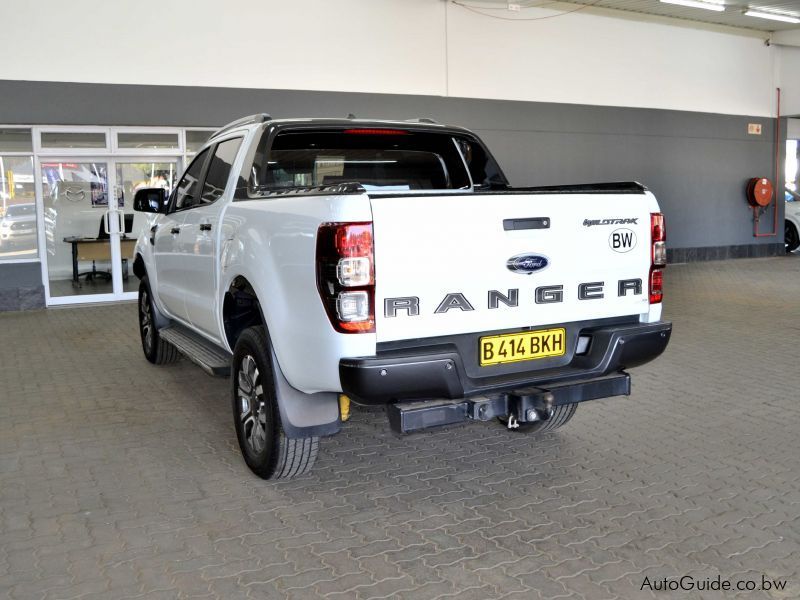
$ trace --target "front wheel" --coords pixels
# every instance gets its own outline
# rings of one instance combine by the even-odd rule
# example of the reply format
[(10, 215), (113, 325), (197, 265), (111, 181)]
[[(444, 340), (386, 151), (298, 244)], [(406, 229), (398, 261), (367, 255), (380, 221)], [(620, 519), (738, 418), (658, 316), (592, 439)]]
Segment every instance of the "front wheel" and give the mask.
[(254, 473), (264, 479), (290, 478), (310, 472), (317, 457), (319, 437), (297, 438), (288, 438), (283, 430), (276, 397), (272, 364), (268, 354), (270, 346), (265, 329), (261, 327), (251, 327), (242, 332), (236, 343), (232, 361), (232, 405), (234, 422), (238, 443), (245, 462)]
[(785, 223), (785, 248), (787, 253), (795, 251), (800, 245), (800, 236), (798, 233), (797, 227), (791, 222), (787, 220)]
[[(556, 430), (564, 425), (572, 418), (576, 411), (578, 403), (571, 403), (555, 406), (553, 409), (553, 413), (547, 420), (528, 423), (519, 423), (519, 426), (511, 431), (528, 433), (545, 432)], [(507, 418), (497, 417), (501, 424), (507, 426)]]

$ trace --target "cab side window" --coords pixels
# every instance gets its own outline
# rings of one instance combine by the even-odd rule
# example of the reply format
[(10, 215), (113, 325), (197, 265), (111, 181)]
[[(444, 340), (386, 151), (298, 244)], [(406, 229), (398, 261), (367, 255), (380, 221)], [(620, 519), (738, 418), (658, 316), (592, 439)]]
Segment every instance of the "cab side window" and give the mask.
[(201, 204), (210, 204), (214, 202), (222, 196), (228, 181), (232, 166), (242, 142), (242, 138), (234, 138), (218, 144), (209, 165), (203, 188), (202, 195), (200, 200)]
[(175, 192), (175, 199), (174, 210), (178, 210), (190, 208), (199, 204), (200, 198), (199, 182), (208, 153), (208, 148), (197, 155), (176, 187)]

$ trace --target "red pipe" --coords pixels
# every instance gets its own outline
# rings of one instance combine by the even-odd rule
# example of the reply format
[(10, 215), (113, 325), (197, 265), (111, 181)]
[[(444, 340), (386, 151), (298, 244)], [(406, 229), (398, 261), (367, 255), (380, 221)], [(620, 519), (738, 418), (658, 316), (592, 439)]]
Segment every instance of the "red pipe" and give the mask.
[[(753, 207), (754, 219), (754, 237), (770, 237), (777, 236), (778, 230), (778, 209), (779, 187), (779, 171), (780, 127), (781, 89), (776, 87), (777, 97), (777, 107), (776, 111), (777, 115), (775, 125), (775, 177), (773, 189), (774, 190), (773, 203), (773, 213), (774, 217), (773, 222), (773, 228), (771, 232), (759, 233), (758, 230), (759, 220), (758, 207)], [(785, 185), (780, 185), (781, 191)]]

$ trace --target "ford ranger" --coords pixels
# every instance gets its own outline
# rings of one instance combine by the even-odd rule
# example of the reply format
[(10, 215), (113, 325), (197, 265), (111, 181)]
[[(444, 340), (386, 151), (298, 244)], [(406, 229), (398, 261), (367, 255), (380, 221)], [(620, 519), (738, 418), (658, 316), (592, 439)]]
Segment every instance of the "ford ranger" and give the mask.
[(316, 459), (320, 437), (338, 433), (349, 415), (351, 404), (386, 404), (390, 426), (400, 434), (466, 421), (497, 421), (514, 432), (550, 432), (570, 420), (581, 402), (631, 393), (628, 369), (649, 361), (665, 351), (672, 325), (662, 320), (663, 271), (666, 264), (664, 220), (654, 196), (638, 182), (523, 188), (512, 187), (486, 146), (471, 131), (426, 120), (393, 122), (346, 119), (274, 120), (264, 113), (235, 121), (216, 132), (195, 157), (172, 192), (146, 188), (135, 193), (134, 209), (153, 214), (137, 243), (133, 270), (140, 280), (138, 312), (143, 354), (153, 364), (171, 363), (182, 354), (213, 375), (230, 376), (233, 419), (240, 449), (249, 468), (262, 478), (285, 478), (308, 472)]

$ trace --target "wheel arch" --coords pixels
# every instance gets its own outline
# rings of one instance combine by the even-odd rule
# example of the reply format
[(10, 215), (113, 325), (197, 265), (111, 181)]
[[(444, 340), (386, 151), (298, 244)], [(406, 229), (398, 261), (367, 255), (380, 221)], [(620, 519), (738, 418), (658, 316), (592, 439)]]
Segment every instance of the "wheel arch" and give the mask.
[(245, 276), (238, 275), (232, 279), (224, 295), (222, 309), (223, 333), (229, 346), (233, 350), (237, 340), (243, 331), (249, 327), (260, 325), (267, 327), (258, 296), (253, 286)]
[(293, 387), (284, 376), (274, 350), (267, 322), (255, 288), (244, 275), (237, 275), (231, 281), (223, 298), (222, 314), (224, 334), (231, 350), (235, 349), (237, 339), (246, 328), (254, 326), (263, 326), (270, 346), (267, 350), (271, 360), (274, 374), (276, 397), (284, 429), (288, 437), (297, 438), (332, 435), (340, 431), (338, 393), (331, 392), (305, 393)]
[(147, 272), (144, 259), (141, 253), (137, 251), (133, 264), (133, 273), (137, 278), (142, 279), (147, 275)]

